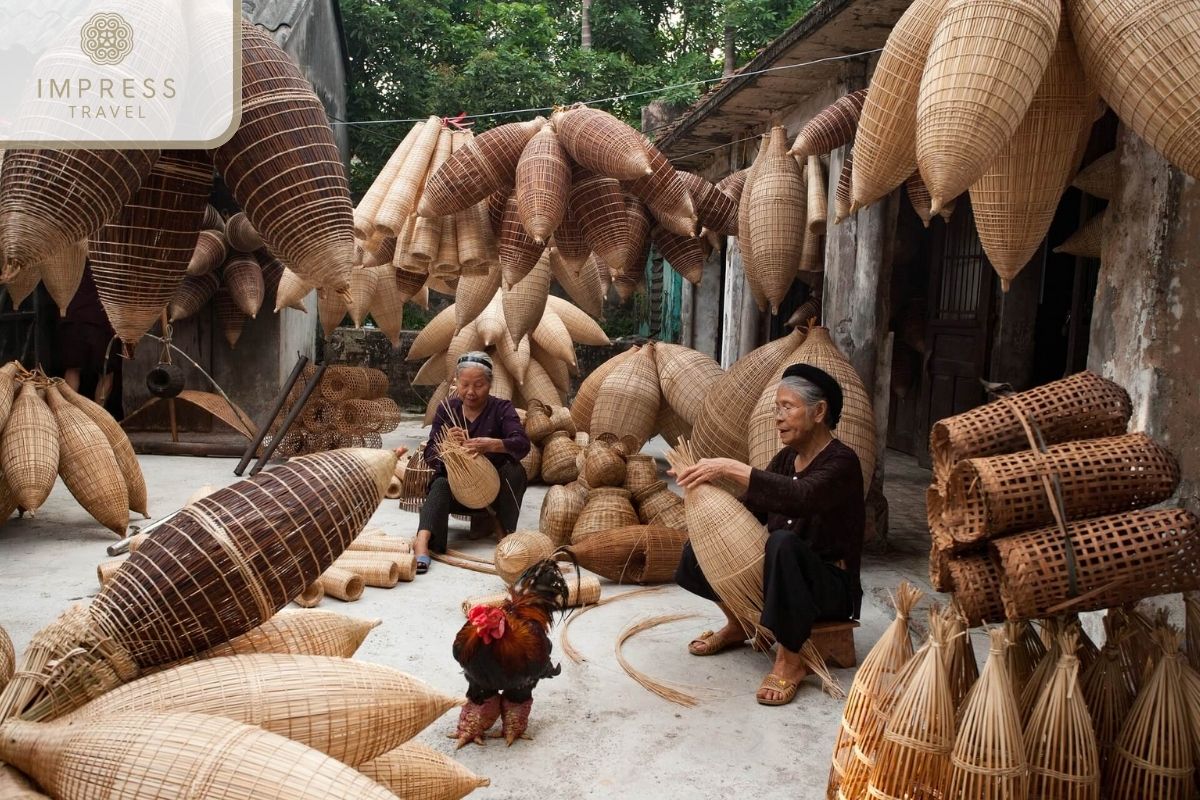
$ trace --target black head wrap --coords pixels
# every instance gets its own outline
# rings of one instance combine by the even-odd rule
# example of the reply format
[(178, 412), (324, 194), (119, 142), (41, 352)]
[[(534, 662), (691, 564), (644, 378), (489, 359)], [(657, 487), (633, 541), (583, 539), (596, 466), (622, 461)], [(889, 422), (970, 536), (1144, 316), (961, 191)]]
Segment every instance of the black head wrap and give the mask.
[(784, 371), (783, 378), (798, 377), (816, 386), (823, 398), (827, 403), (828, 409), (826, 417), (826, 424), (831, 430), (837, 426), (843, 406), (843, 395), (842, 390), (836, 379), (820, 368), (806, 364), (793, 364)]

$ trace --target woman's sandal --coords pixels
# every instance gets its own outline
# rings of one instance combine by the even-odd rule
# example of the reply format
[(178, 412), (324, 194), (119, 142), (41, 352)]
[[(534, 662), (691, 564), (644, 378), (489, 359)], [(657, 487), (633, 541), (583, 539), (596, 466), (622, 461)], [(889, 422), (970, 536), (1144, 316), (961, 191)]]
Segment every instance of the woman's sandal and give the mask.
[(431, 562), (431, 557), (427, 555), (416, 556), (416, 574), (424, 574), (428, 572)]
[(799, 686), (798, 682), (789, 681), (772, 673), (765, 676), (761, 683), (758, 691), (767, 690), (779, 693), (781, 697), (776, 700), (769, 700), (757, 695), (756, 699), (759, 704), (770, 706), (782, 706), (791, 703), (796, 696)]
[[(712, 656), (729, 649), (739, 648), (745, 645), (745, 641), (724, 641), (715, 646), (708, 643), (717, 633), (710, 630), (705, 631), (689, 643), (688, 648), (689, 653), (695, 656)], [(702, 648), (697, 648), (696, 645), (702, 645)]]

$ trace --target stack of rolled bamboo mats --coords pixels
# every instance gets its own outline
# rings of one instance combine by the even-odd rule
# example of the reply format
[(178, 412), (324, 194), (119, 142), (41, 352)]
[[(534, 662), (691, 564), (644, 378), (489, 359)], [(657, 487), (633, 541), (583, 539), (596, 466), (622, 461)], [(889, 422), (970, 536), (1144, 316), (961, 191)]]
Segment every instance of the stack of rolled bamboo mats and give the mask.
[(937, 590), (951, 592), (972, 625), (1107, 608), (1154, 596), (1200, 588), (1200, 519), (1178, 507), (1155, 507), (1176, 493), (1180, 469), (1171, 453), (1143, 433), (1125, 433), (1131, 414), (1129, 395), (1119, 386), (1088, 371), (1025, 392), (1017, 393), (935, 424), (930, 435), (934, 482), (926, 494), (932, 542), (930, 576)]
[[(382, 446), (381, 435), (395, 430), (401, 419), (401, 410), (388, 394), (388, 379), (385, 373), (375, 368), (338, 365), (328, 367), (318, 388), (307, 400), (295, 422), (279, 443), (276, 453), (284, 457), (346, 447), (362, 447), (377, 448)], [(269, 436), (276, 436), (282, 421), (299, 400), (303, 387), (317, 368), (309, 364), (304, 370), (269, 431)]]
[(395, 467), (395, 454), (381, 450), (347, 449), (301, 457), (195, 500), (144, 538), (91, 602), (74, 606), (32, 638), (0, 695), (0, 751), (6, 783), (18, 785), (32, 779), (52, 797), (82, 800), (117, 790), (123, 798), (161, 798), (164, 785), (191, 785), (203, 780), (206, 795), (236, 798), (318, 798), (461, 797), (487, 781), (410, 739), (460, 702), (395, 669), (349, 660), (377, 621), (358, 620), (319, 610), (279, 611), (334, 565), (381, 537), (359, 535), (382, 498)]
[(1188, 622), (1186, 657), (1180, 650), (1180, 636), (1161, 612), (1154, 621), (1138, 610), (1111, 609), (1104, 620), (1107, 638), (1103, 649), (1096, 649), (1073, 614), (1043, 619), (1037, 632), (1028, 622), (1010, 623), (987, 630), (988, 654), (982, 671), (978, 670), (964, 619), (956, 606), (930, 609), (928, 641), (914, 653), (911, 627), (920, 592), (905, 582), (895, 593), (896, 618), (863, 661), (849, 692), (834, 748), (826, 796), (832, 800), (925, 797), (1100, 800), (1194, 797), (1194, 760), (1192, 741), (1200, 732), (1200, 675), (1195, 670), (1200, 642), (1200, 625)]
[(0, 524), (4, 524), (16, 509), (33, 515), (45, 501), (59, 476), (80, 505), (102, 525), (122, 537), (128, 525), (130, 509), (147, 516), (147, 492), (141, 469), (128, 438), (116, 421), (100, 406), (74, 392), (60, 379), (49, 379), (41, 371), (28, 372), (16, 361), (0, 367)]

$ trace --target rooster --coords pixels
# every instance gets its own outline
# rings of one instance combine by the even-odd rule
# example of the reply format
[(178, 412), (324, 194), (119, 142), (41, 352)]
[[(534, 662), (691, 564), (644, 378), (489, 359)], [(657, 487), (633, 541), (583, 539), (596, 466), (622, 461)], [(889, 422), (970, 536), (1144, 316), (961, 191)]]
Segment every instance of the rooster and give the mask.
[(556, 562), (551, 559), (532, 564), (516, 581), (506, 601), (498, 607), (479, 605), (470, 609), (468, 619), (455, 638), (452, 655), (462, 667), (468, 682), (467, 703), (461, 711), (455, 738), (459, 749), (471, 741), (482, 745), (484, 736), (498, 719), (502, 720), (502, 736), (509, 746), (520, 737), (524, 739), (532, 703), (532, 691), (539, 681), (560, 674), (561, 666), (550, 662), (552, 645), (548, 635), (553, 613), (566, 608), (569, 592), (567, 584)]

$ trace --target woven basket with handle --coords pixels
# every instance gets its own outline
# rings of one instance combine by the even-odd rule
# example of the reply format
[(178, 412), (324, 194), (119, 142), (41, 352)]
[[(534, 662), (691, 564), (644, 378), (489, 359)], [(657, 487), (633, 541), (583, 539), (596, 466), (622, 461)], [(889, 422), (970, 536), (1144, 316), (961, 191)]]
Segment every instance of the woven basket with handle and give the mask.
[(320, 101), (293, 61), (267, 33), (244, 21), (242, 27), (242, 96), (240, 125), (232, 138), (214, 151), (214, 162), (234, 196), (272, 251), (280, 256), (297, 275), (322, 288), (338, 291), (346, 289), (354, 251), (352, 207), (343, 163)]

